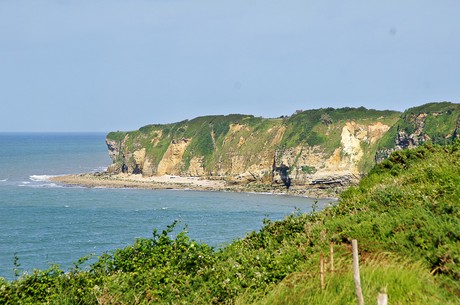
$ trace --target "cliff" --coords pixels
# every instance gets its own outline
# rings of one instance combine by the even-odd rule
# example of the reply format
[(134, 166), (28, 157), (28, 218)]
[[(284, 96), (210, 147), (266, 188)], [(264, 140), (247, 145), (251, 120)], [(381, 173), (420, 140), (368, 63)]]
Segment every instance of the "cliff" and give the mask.
[(108, 172), (141, 174), (145, 176), (166, 175), (193, 176), (222, 179), (235, 184), (253, 182), (265, 184), (279, 184), (287, 187), (310, 185), (321, 187), (345, 186), (356, 181), (374, 165), (375, 161), (383, 158), (393, 150), (418, 145), (426, 140), (445, 141), (459, 136), (460, 105), (448, 103), (436, 103), (410, 109), (404, 112), (370, 110), (363, 108), (322, 109), (302, 111), (298, 111), (291, 116), (270, 119), (238, 114), (223, 116), (206, 116), (171, 124), (145, 126), (136, 131), (126, 132), (110, 132), (107, 137), (107, 145), (113, 162)]
[(410, 108), (403, 113), (399, 119), (382, 138), (379, 143), (377, 152), (375, 158), (375, 162), (380, 162), (395, 151), (419, 146), (425, 142), (429, 142), (442, 145), (452, 143), (455, 139), (460, 137), (460, 104), (445, 102), (441, 103), (431, 103), (416, 107)]

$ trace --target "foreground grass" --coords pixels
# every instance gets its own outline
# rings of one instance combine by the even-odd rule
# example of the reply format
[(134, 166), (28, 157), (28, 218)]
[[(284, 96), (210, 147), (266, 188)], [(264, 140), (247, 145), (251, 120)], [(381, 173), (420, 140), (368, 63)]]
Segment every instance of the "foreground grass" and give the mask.
[[(173, 224), (161, 233), (154, 231), (152, 239), (139, 239), (133, 245), (102, 256), (91, 266), (83, 269), (79, 263), (66, 274), (56, 266), (27, 275), (11, 282), (0, 279), (0, 304), (218, 304), (346, 304), (355, 302), (351, 266), (350, 240), (359, 240), (362, 269), (361, 274), (366, 303), (374, 303), (380, 289), (388, 290), (390, 304), (455, 304), (460, 302), (460, 151), (460, 142), (447, 146), (426, 145), (414, 150), (397, 152), (384, 162), (375, 167), (359, 186), (347, 190), (336, 205), (321, 212), (308, 214), (294, 214), (279, 222), (265, 221), (263, 229), (218, 250), (191, 240), (184, 231), (172, 238)], [(325, 290), (320, 289), (318, 266), (320, 253), (327, 255), (331, 241), (336, 244), (336, 271), (326, 273)]]
[[(458, 300), (440, 286), (426, 268), (419, 263), (414, 263), (390, 256), (380, 255), (380, 256), (368, 259), (361, 263), (360, 270), (363, 293), (366, 303), (375, 304), (379, 293), (383, 292), (389, 295), (389, 304), (458, 304)], [(324, 289), (321, 289), (318, 267), (290, 274), (265, 297), (253, 303), (256, 304), (329, 304), (334, 305), (353, 304), (357, 303), (354, 284), (351, 258), (339, 261), (338, 270), (326, 272)], [(240, 304), (246, 304), (245, 300), (241, 297)]]

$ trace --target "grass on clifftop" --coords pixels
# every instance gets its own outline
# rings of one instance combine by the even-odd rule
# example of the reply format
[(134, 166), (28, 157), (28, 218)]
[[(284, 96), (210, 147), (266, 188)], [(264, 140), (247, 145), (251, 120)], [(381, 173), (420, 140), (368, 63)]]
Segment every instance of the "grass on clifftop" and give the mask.
[[(375, 304), (378, 292), (384, 288), (389, 294), (389, 304), (459, 304), (460, 297), (460, 140), (449, 146), (425, 145), (416, 149), (397, 152), (376, 167), (357, 186), (346, 191), (335, 205), (321, 212), (289, 215), (285, 220), (275, 222), (265, 221), (263, 229), (234, 242), (222, 249), (216, 249), (189, 239), (185, 231), (172, 238), (173, 225), (160, 233), (155, 230), (152, 239), (139, 239), (131, 246), (101, 256), (96, 263), (84, 269), (79, 264), (67, 274), (57, 267), (23, 276), (11, 283), (0, 279), (0, 304), (7, 304), (222, 304), (355, 304), (353, 280), (351, 268), (350, 240), (358, 239), (361, 262), (361, 278), (366, 304)], [(335, 272), (326, 267), (326, 285), (323, 291), (319, 283), (319, 259), (322, 252), (329, 267), (329, 248), (332, 241), (335, 245)]]
[(354, 121), (358, 123), (364, 123), (368, 124), (374, 122), (380, 122), (392, 126), (399, 116), (399, 112), (387, 110), (383, 111), (363, 108), (365, 107), (355, 108), (346, 107), (337, 109), (331, 108), (324, 108), (313, 110), (309, 110), (297, 113), (288, 118), (286, 122), (287, 129), (282, 142), (287, 148), (297, 146), (301, 144), (307, 144), (310, 146), (320, 145), (325, 147), (327, 152), (332, 153), (336, 148), (340, 146), (340, 137), (344, 123), (348, 121)]
[[(406, 135), (411, 135), (421, 126), (423, 127), (422, 134), (429, 136), (432, 142), (438, 144), (445, 144), (452, 143), (458, 135), (456, 133), (457, 125), (460, 121), (460, 104), (458, 104), (447, 102), (442, 102), (440, 103), (431, 103), (407, 109), (401, 116), (401, 117), (382, 138), (379, 144), (379, 149), (389, 149), (393, 148), (399, 131), (404, 131)], [(417, 122), (416, 118), (422, 114), (427, 114), (426, 118), (420, 117)]]

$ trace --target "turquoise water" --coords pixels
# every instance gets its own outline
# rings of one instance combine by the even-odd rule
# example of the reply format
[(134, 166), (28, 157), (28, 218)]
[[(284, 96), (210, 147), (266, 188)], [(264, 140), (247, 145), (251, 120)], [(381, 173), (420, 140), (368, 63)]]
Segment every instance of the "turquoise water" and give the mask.
[[(0, 277), (13, 279), (14, 255), (18, 256), (21, 272), (31, 272), (34, 268), (45, 269), (55, 262), (67, 271), (79, 258), (89, 254), (99, 255), (105, 252), (131, 244), (137, 237), (151, 237), (154, 228), (161, 230), (176, 220), (180, 221), (179, 229), (186, 226), (191, 238), (219, 247), (250, 232), (261, 228), (262, 220), (267, 217), (273, 220), (281, 219), (298, 209), (310, 212), (313, 200), (305, 198), (256, 194), (170, 190), (147, 190), (68, 187), (46, 181), (49, 176), (74, 173), (102, 171), (110, 164), (104, 140), (106, 134), (30, 134), (0, 133)], [(327, 204), (328, 200), (318, 201), (319, 209)]]

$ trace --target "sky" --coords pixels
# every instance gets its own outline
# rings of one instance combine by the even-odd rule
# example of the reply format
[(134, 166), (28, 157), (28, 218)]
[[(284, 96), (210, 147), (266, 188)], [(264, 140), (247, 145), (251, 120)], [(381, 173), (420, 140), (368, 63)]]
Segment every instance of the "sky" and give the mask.
[(300, 109), (355, 107), (402, 110), (429, 102), (444, 101), (460, 103), (460, 0), (423, 1), (417, 0), (376, 1), (288, 0), (281, 1), (261, 0), (44, 0), (0, 0), (0, 132), (19, 131), (96, 131), (135, 130), (147, 124), (170, 123), (205, 115), (241, 113), (265, 117), (289, 115)]

